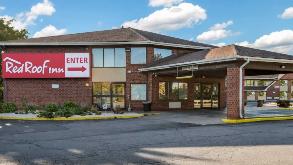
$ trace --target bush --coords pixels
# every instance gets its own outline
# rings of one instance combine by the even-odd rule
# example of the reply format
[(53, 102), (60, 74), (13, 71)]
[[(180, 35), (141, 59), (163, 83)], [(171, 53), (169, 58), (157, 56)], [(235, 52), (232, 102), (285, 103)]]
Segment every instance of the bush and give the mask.
[(288, 100), (279, 100), (277, 103), (279, 107), (288, 108), (290, 107), (290, 101)]
[(31, 113), (35, 114), (37, 109), (38, 108), (34, 105), (27, 105), (25, 108), (25, 112), (27, 113)]
[(80, 107), (79, 105), (72, 102), (66, 102), (61, 106), (59, 106), (55, 104), (49, 104), (44, 107), (44, 111), (41, 111), (38, 116), (41, 117), (49, 118), (60, 117), (70, 117), (74, 115), (87, 115), (89, 111), (89, 108), (85, 107)]
[(55, 104), (49, 104), (44, 107), (44, 111), (39, 112), (39, 116), (38, 114), (39, 117), (52, 118), (56, 117), (56, 113), (59, 109), (59, 106)]
[(2, 102), (1, 107), (0, 113), (13, 113), (17, 111), (17, 106), (13, 103), (3, 103)]
[(85, 114), (85, 112), (79, 105), (72, 102), (65, 102), (63, 106), (63, 109), (64, 107), (65, 111), (69, 111), (74, 115), (81, 115)]
[(263, 107), (264, 101), (265, 100), (258, 100), (257, 103), (257, 107)]

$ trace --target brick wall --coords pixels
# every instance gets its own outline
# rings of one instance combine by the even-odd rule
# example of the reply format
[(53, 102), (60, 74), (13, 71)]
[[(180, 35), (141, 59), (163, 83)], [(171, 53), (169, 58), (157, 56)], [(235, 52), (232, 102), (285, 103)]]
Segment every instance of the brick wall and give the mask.
[[(139, 72), (138, 70), (139, 68), (143, 68), (146, 65), (144, 64), (131, 64), (131, 52), (127, 50), (126, 55), (126, 92), (125, 90), (126, 97), (125, 102), (126, 100), (126, 107), (128, 107), (130, 101), (130, 102), (130, 105), (133, 110), (142, 110), (143, 106), (142, 101), (136, 101), (130, 100), (131, 90), (131, 84), (147, 84), (147, 90), (151, 90), (152, 88), (148, 82), (148, 74)], [(150, 64), (153, 60), (153, 47), (147, 47), (147, 60), (146, 58), (147, 64)], [(147, 94), (147, 100), (151, 99)]]
[[(83, 106), (91, 106), (92, 102), (92, 84), (90, 79), (5, 79), (4, 83), (5, 91), (4, 99), (8, 102), (14, 102), (19, 106), (24, 101), (31, 104), (38, 105), (44, 105), (50, 103), (62, 104), (67, 101), (71, 101), (79, 104)], [(52, 84), (59, 84), (59, 89), (52, 89)]]
[[(236, 66), (234, 67), (228, 67), (227, 70), (226, 84), (227, 104), (227, 117), (231, 119), (233, 119), (240, 118), (239, 111), (239, 82), (240, 78), (239, 76), (240, 68)], [(243, 83), (242, 88), (243, 96), (245, 96), (244, 87), (244, 73), (245, 71), (243, 69)], [(243, 106), (242, 110), (244, 111), (244, 99), (242, 105)]]

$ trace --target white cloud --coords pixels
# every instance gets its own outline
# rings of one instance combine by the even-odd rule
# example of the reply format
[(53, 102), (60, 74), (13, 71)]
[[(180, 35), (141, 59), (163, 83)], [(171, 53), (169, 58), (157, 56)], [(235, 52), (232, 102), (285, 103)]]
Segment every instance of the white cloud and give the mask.
[(215, 41), (221, 39), (223, 39), (234, 35), (237, 33), (233, 33), (231, 30), (227, 30), (227, 26), (228, 27), (233, 24), (233, 21), (229, 20), (229, 21), (221, 23), (216, 24), (211, 27), (210, 27), (208, 31), (204, 32), (197, 36), (197, 41), (204, 42), (211, 41)]
[(162, 6), (169, 7), (173, 5), (176, 5), (184, 1), (182, 0), (149, 0), (149, 6), (155, 7)]
[(293, 17), (293, 7), (288, 7), (290, 8), (285, 9), (283, 13), (282, 13), (280, 17), (283, 19), (292, 19)]
[(7, 8), (4, 6), (0, 6), (0, 10), (5, 10)]
[(42, 37), (50, 36), (61, 35), (65, 34), (68, 31), (65, 29), (58, 29), (54, 26), (53, 25), (49, 25), (47, 26), (40, 31), (35, 33), (33, 36), (33, 38)]
[(220, 43), (213, 44), (213, 45), (221, 47), (222, 46), (228, 45), (226, 43), (222, 42)]
[(247, 42), (249, 41), (244, 41), (239, 43), (235, 43), (238, 45), (252, 47), (257, 48), (264, 49), (277, 52), (291, 54), (293, 55), (293, 30), (283, 30), (279, 31), (273, 32), (267, 35), (264, 35), (255, 40), (253, 43)]
[(186, 27), (190, 27), (195, 24), (207, 18), (207, 15), (205, 9), (204, 9), (198, 5), (194, 5), (190, 3), (182, 3), (176, 6), (168, 7), (156, 11), (152, 13), (148, 16), (143, 18), (137, 19), (123, 23), (122, 26), (127, 27), (131, 27), (139, 29), (157, 32), (165, 30), (175, 30), (180, 29)]
[(30, 25), (33, 25), (37, 19), (41, 16), (50, 16), (56, 11), (53, 4), (48, 0), (43, 0), (43, 2), (40, 2), (36, 4), (31, 7), (30, 11), (26, 12), (22, 12), (18, 14), (14, 17), (5, 15), (6, 16), (0, 16), (1, 18), (5, 18), (7, 20), (13, 20), (12, 25), (15, 29), (20, 30), (25, 28)]

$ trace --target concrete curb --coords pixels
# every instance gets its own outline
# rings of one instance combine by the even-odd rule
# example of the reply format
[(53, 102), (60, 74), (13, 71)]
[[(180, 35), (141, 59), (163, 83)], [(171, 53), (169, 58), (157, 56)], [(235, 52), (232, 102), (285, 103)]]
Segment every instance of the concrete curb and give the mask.
[(289, 120), (293, 120), (293, 116), (276, 116), (274, 117), (259, 117), (253, 118), (237, 119), (222, 119), (223, 122), (227, 124), (232, 124), (249, 123), (257, 122), (266, 121), (278, 121)]
[(82, 117), (84, 116), (78, 117), (67, 117), (69, 118), (64, 117), (48, 118), (42, 118), (36, 117), (38, 118), (21, 117), (2, 116), (0, 116), (0, 120), (19, 120), (36, 121), (74, 121), (91, 120), (104, 120), (121, 119), (127, 119), (136, 118), (140, 118), (146, 115), (142, 114), (139, 114), (137, 115), (119, 116), (120, 115), (114, 116), (92, 116)]

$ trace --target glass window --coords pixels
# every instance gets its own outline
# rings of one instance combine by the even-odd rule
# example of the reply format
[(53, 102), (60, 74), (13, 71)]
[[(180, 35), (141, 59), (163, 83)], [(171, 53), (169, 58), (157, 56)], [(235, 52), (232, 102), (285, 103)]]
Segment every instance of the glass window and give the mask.
[(172, 55), (172, 50), (170, 49), (154, 48), (154, 60), (158, 60), (162, 58), (164, 58), (168, 56)]
[(99, 49), (94, 49), (92, 50), (93, 58), (93, 67), (103, 67), (103, 49), (101, 48), (97, 48)]
[(125, 67), (126, 63), (126, 58), (125, 60), (126, 56), (125, 49), (123, 48), (116, 48), (115, 51), (115, 67)]
[(159, 82), (159, 98), (160, 100), (164, 100), (168, 99), (168, 91), (169, 83), (167, 82)]
[(188, 94), (188, 87), (187, 83), (179, 83), (179, 91), (178, 89), (179, 93), (179, 99), (182, 100), (186, 100), (188, 97), (187, 98)]
[(114, 49), (110, 48), (106, 48), (108, 49), (104, 49), (104, 67), (114, 67), (114, 59), (115, 61), (114, 54)]
[(138, 48), (131, 48), (131, 64), (146, 64), (146, 48), (144, 47), (138, 47), (140, 48), (136, 47)]
[(131, 100), (146, 100), (146, 84), (131, 84)]
[(112, 89), (113, 95), (124, 95), (124, 84), (112, 84)]
[(188, 97), (188, 85), (187, 83), (173, 82), (171, 87), (172, 91), (172, 95), (176, 98), (180, 100), (186, 100)]
[(93, 67), (124, 67), (126, 66), (126, 62), (125, 58), (126, 58), (125, 48), (96, 48), (92, 50), (93, 56)]

